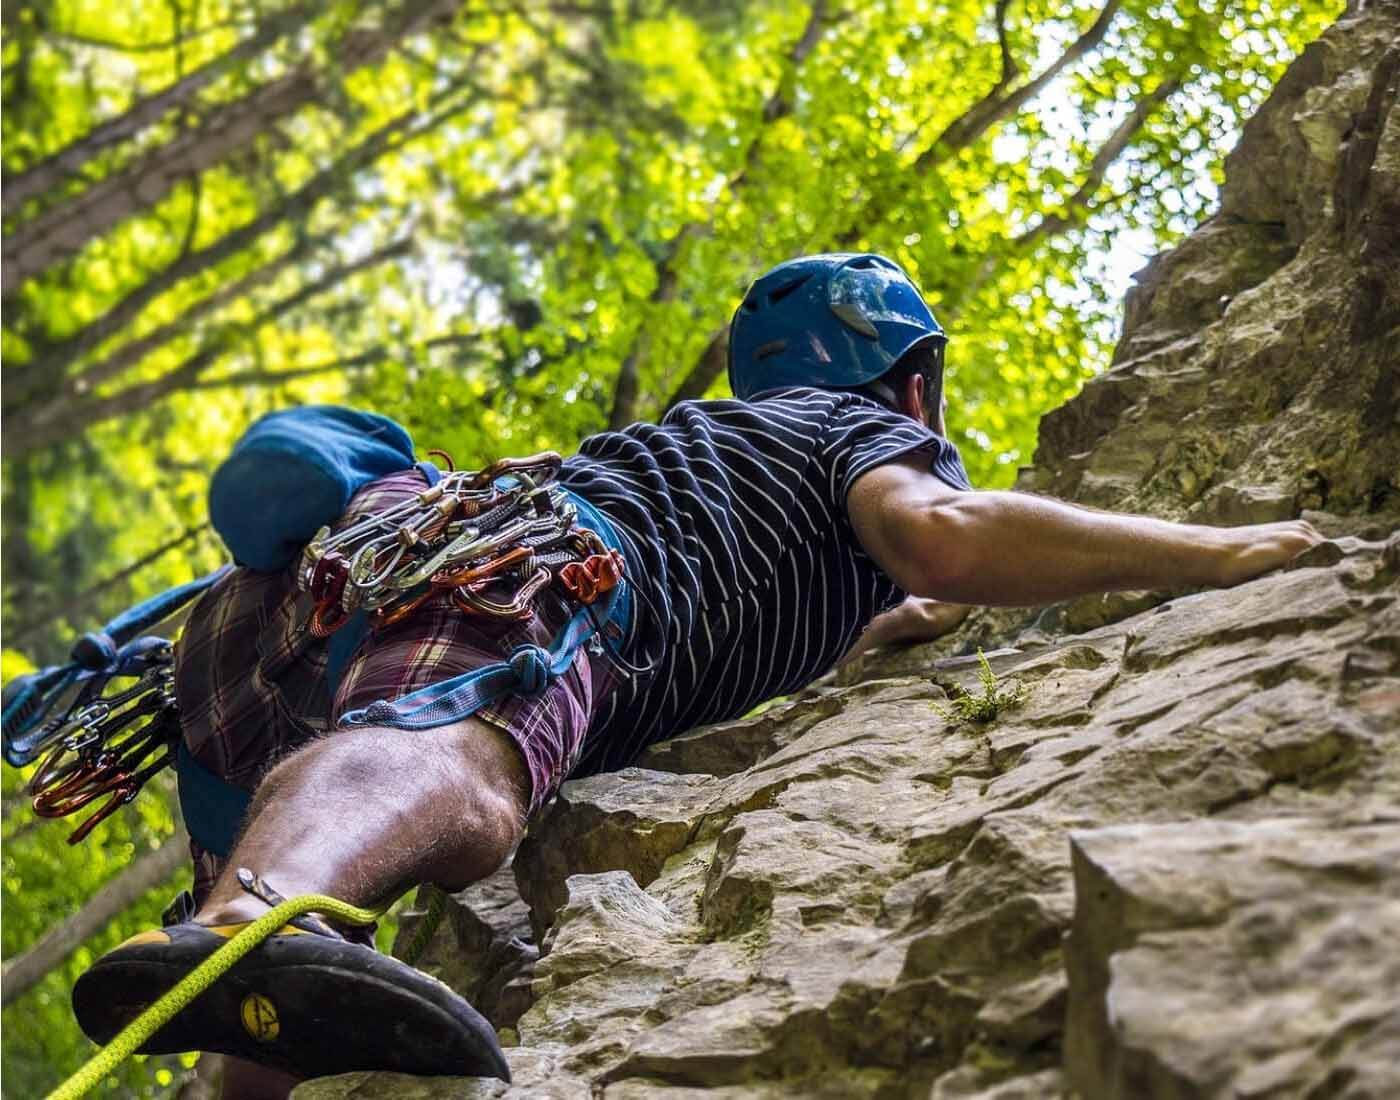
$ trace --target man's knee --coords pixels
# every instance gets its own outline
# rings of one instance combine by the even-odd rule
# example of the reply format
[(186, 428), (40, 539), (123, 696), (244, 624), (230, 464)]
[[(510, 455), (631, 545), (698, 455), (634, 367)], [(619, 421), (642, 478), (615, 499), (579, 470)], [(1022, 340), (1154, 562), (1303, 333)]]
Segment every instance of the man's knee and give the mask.
[(443, 759), (456, 768), (464, 802), (469, 814), (491, 829), (491, 835), (498, 837), (509, 851), (522, 837), (530, 802), (530, 781), (527, 767), (520, 751), (506, 734), (481, 722), (468, 720), (450, 728), (454, 751), (443, 752)]
[(529, 777), (522, 755), (505, 734), (483, 723), (469, 720), (430, 730), (401, 730), (370, 727), (339, 731), (310, 743), (273, 765), (259, 786), (258, 799), (276, 798), (290, 785), (313, 784), (327, 795), (328, 804), (365, 797), (379, 801), (401, 795), (405, 806), (412, 804), (414, 794), (427, 791), (457, 807), (465, 828), (505, 845), (508, 852), (522, 835), (530, 797)]

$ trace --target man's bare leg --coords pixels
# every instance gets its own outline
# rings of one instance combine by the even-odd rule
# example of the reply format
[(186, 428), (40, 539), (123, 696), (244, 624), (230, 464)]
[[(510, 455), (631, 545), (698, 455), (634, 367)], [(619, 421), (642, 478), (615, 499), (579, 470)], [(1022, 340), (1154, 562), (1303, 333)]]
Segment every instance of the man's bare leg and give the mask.
[[(194, 920), (210, 926), (252, 920), (268, 911), (265, 903), (244, 892), (235, 877), (237, 867), (248, 867), (285, 897), (321, 892), (361, 906), (380, 903), (423, 881), (457, 890), (489, 874), (502, 864), (522, 834), (529, 797), (529, 780), (519, 752), (501, 731), (471, 719), (425, 732), (377, 729), (344, 730), (308, 746), (274, 767), (257, 789), (243, 833), (224, 872)], [(225, 1100), (282, 1100), (298, 1080), (291, 1075), (238, 1059), (226, 1058), (223, 1086)]]
[(210, 926), (254, 919), (267, 911), (266, 904), (246, 893), (235, 880), (236, 868), (247, 867), (286, 897), (322, 892), (357, 905), (379, 904), (423, 881), (458, 890), (500, 867), (522, 835), (530, 784), (520, 753), (503, 732), (470, 718), (454, 725), (420, 731), (368, 728), (341, 731), (314, 742), (275, 766), (259, 786), (227, 868), (194, 919)]

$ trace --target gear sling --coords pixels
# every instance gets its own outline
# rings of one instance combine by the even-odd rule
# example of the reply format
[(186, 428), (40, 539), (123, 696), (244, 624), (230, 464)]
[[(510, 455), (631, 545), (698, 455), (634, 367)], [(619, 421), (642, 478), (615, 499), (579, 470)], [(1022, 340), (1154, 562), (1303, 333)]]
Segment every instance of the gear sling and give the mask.
[[(251, 426), (216, 472), (210, 488), (210, 517), (237, 564), (266, 572), (295, 566), (296, 585), (316, 603), (307, 628), (328, 641), (327, 674), (331, 695), (354, 649), (372, 630), (409, 614), (433, 593), (447, 592), (462, 613), (514, 619), (531, 618), (537, 598), (551, 586), (577, 608), (547, 647), (519, 645), (507, 659), (343, 715), (342, 724), (424, 729), (459, 721), (505, 695), (539, 693), (569, 668), (581, 646), (591, 643), (618, 662), (633, 614), (620, 543), (605, 515), (554, 481), (562, 460), (554, 453), (500, 461), (479, 471), (441, 471), (429, 462), (416, 462), (408, 432), (387, 417), (331, 406), (306, 406), (267, 415)], [(43, 758), (30, 787), (38, 814), (63, 816), (110, 796), (68, 839), (75, 844), (166, 764), (174, 764), (186, 827), (201, 848), (227, 856), (251, 797), (196, 762), (182, 744), (174, 698), (172, 645), (165, 639), (143, 635), (215, 584), (232, 565), (142, 602), (75, 644), (69, 662), (18, 678), (4, 688), (3, 755), (15, 767)], [(330, 530), (358, 489), (380, 477), (417, 466), (429, 485), (414, 501), (360, 518), (339, 531)], [(136, 684), (104, 695), (111, 681), (128, 679)], [(493, 596), (502, 586), (513, 592), (508, 600)]]

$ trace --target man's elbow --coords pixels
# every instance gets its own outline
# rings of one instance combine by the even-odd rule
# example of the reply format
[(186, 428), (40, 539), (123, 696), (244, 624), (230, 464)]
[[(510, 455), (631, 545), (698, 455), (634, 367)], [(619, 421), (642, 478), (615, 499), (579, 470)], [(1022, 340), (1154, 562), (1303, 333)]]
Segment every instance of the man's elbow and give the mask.
[(977, 555), (972, 536), (971, 521), (959, 498), (929, 504), (922, 510), (917, 524), (918, 537), (910, 555), (916, 587), (909, 588), (910, 594), (942, 601), (967, 602), (974, 582)]

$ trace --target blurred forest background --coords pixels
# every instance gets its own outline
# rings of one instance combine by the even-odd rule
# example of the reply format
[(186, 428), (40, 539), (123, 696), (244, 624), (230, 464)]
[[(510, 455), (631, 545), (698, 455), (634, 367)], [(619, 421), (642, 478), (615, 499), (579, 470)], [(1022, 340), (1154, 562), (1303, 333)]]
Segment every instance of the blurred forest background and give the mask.
[[(1224, 154), (1288, 61), (1342, 9), (1338, 0), (326, 0), (57, 0), (5, 4), (3, 16), (3, 676), (61, 659), (72, 639), (144, 595), (212, 568), (222, 556), (203, 516), (206, 476), (253, 416), (300, 401), (337, 401), (387, 412), (462, 465), (551, 447), (568, 453), (585, 434), (661, 415), (678, 400), (725, 394), (725, 324), (747, 282), (766, 267), (802, 252), (873, 248), (905, 264), (950, 332), (950, 430), (977, 485), (1004, 488), (1031, 454), (1037, 420), (1108, 363), (1126, 274), (1210, 212)], [(20, 773), (6, 768), (3, 790), (4, 1095), (40, 1096), (90, 1052), (68, 1015), (67, 988), (93, 956), (151, 922), (184, 878), (169, 786), (158, 783), (76, 849), (29, 811)], [(129, 1064), (111, 1084), (120, 1096), (174, 1095), (191, 1059)]]

